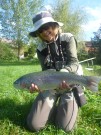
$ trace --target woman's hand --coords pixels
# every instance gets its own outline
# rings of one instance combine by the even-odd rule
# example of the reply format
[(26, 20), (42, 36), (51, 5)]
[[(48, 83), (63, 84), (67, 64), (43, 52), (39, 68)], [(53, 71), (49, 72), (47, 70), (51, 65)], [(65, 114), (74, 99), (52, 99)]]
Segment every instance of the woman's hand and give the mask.
[(71, 88), (68, 83), (64, 82), (66, 81), (64, 79), (59, 85), (59, 89), (62, 90), (67, 90)]
[(40, 92), (40, 90), (37, 85), (36, 85), (32, 83), (29, 89), (30, 93), (39, 92)]
[[(72, 86), (73, 85), (69, 85), (69, 84), (64, 81), (66, 80), (63, 80), (59, 85), (57, 89), (55, 90), (62, 90), (60, 91), (64, 90), (62, 91), (66, 90), (70, 90)], [(38, 92), (42, 92), (41, 91), (38, 87), (38, 86), (32, 83), (29, 89), (30, 93)]]

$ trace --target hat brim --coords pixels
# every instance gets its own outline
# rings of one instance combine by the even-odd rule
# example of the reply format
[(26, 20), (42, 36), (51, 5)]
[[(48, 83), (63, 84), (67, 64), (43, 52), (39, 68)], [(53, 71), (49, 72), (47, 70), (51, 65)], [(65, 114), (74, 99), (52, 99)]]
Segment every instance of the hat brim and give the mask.
[(50, 20), (46, 21), (46, 22), (41, 24), (40, 27), (35, 27), (33, 29), (29, 34), (31, 37), (37, 37), (37, 32), (39, 28), (43, 25), (49, 22), (57, 23), (61, 28), (63, 25), (63, 23), (55, 21), (48, 21)]

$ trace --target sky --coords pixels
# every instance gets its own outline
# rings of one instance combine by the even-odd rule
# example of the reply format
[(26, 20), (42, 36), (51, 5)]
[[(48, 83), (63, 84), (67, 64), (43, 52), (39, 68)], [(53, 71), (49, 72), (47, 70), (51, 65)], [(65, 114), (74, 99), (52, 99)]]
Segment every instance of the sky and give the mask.
[[(82, 25), (82, 27), (84, 31), (85, 32), (84, 39), (90, 41), (92, 36), (93, 38), (94, 36), (93, 32), (97, 32), (97, 31), (101, 24), (101, 0), (73, 0), (72, 5), (74, 8), (78, 8), (78, 7), (82, 9), (87, 15), (87, 19), (86, 23)], [(55, 0), (45, 0), (45, 4), (51, 4), (51, 5), (55, 3), (53, 1)]]
[[(94, 36), (93, 32), (97, 32), (98, 29), (101, 25), (101, 0), (72, 0), (72, 5), (74, 9), (75, 7), (75, 9), (79, 7), (81, 9), (85, 12), (87, 16), (87, 19), (86, 24), (85, 22), (82, 26), (82, 30), (83, 29), (85, 34), (84, 35), (84, 40), (88, 41), (92, 40), (90, 39), (94, 37)], [(45, 0), (44, 5), (55, 5), (55, 0)], [(0, 27), (1, 29), (1, 25)]]

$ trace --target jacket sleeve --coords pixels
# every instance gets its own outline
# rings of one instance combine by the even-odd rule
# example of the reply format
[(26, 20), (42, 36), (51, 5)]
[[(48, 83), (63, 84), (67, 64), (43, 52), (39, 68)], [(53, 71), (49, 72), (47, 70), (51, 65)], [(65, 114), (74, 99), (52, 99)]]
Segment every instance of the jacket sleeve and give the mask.
[(36, 50), (38, 58), (42, 69), (43, 70), (41, 71), (46, 70), (48, 69), (46, 64), (45, 63), (46, 55), (47, 57), (45, 49), (43, 51), (39, 51), (37, 48), (37, 52)]
[(69, 54), (67, 55), (69, 55), (68, 58), (68, 63), (65, 67), (65, 70), (66, 68), (69, 72), (73, 72), (76, 73), (78, 69), (79, 66), (77, 54), (77, 43), (74, 37), (72, 35), (69, 39), (68, 46), (66, 48), (66, 52), (67, 50)]

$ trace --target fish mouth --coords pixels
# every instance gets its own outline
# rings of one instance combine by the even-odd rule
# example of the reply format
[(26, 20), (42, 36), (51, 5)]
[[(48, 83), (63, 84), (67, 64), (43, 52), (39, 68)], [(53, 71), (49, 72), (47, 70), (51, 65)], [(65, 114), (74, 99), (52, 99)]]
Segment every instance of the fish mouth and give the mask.
[(21, 89), (24, 90), (22, 89), (26, 90), (30, 88), (26, 85), (26, 84), (22, 82), (22, 83), (17, 80), (13, 83), (13, 86), (17, 89)]
[(15, 81), (13, 84), (14, 87), (18, 89), (18, 85), (19, 85), (18, 81)]

